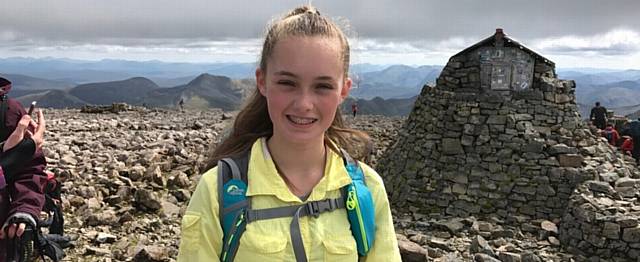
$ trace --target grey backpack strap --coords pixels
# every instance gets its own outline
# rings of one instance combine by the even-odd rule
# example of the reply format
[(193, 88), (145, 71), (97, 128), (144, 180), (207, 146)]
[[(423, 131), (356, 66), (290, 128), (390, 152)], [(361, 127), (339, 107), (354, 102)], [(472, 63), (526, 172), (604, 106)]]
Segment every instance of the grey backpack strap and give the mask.
[(355, 163), (355, 160), (349, 155), (347, 151), (341, 148), (340, 147), (340, 152), (342, 155), (343, 159), (345, 162), (345, 164), (350, 163)]
[(295, 257), (297, 262), (306, 262), (306, 252), (303, 243), (299, 225), (299, 221), (300, 217), (309, 216), (309, 215), (317, 217), (322, 213), (331, 211), (345, 207), (346, 200), (343, 195), (339, 198), (329, 199), (314, 201), (299, 205), (263, 209), (253, 210), (247, 210), (247, 223), (255, 221), (262, 220), (285, 217), (293, 217), (290, 227), (290, 236)]
[[(241, 174), (240, 170), (238, 166), (234, 160), (230, 158), (224, 158), (219, 161), (219, 164), (221, 163), (225, 163), (230, 169), (231, 171), (231, 175), (232, 179), (242, 180), (241, 179)], [(223, 166), (219, 165), (219, 170), (223, 169), (222, 168), (222, 167)]]
[(340, 198), (319, 200), (320, 201), (314, 201), (299, 205), (260, 209), (256, 209), (248, 210), (246, 219), (248, 223), (260, 220), (264, 220), (285, 217), (293, 217), (299, 210), (300, 217), (308, 216), (311, 215), (315, 217), (324, 212), (331, 211), (345, 207), (345, 197)]
[(297, 262), (307, 262), (306, 253), (300, 230), (299, 222), (300, 214), (304, 207), (305, 206), (299, 206), (296, 211), (294, 215), (293, 219), (290, 225), (290, 235), (292, 246), (294, 250), (294, 254)]

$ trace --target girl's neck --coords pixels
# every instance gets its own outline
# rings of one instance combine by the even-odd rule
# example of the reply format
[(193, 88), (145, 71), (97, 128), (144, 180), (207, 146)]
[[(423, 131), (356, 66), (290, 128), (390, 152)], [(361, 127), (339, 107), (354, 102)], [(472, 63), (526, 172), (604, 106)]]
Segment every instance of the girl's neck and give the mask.
[(315, 141), (302, 143), (292, 143), (274, 135), (268, 139), (267, 143), (269, 151), (273, 160), (277, 163), (278, 167), (284, 171), (291, 169), (296, 170), (307, 170), (319, 167), (323, 168), (325, 163), (325, 150), (324, 138), (322, 137)]
[(292, 193), (298, 196), (308, 195), (319, 181), (323, 178), (327, 151), (322, 137), (316, 142), (305, 143), (301, 144), (287, 142), (275, 136), (273, 136), (267, 140), (267, 146), (275, 166)]

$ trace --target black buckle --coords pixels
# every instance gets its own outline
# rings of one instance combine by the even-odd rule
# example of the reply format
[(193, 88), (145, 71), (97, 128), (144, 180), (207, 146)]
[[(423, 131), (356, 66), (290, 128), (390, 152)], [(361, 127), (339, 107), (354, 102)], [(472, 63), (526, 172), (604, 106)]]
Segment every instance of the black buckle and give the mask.
[(318, 218), (320, 212), (319, 211), (319, 207), (317, 203), (318, 202), (310, 202), (306, 204), (307, 211), (309, 215), (313, 216), (316, 218)]
[(318, 214), (335, 209), (335, 203), (330, 199), (326, 199), (328, 200), (310, 202), (306, 204), (307, 208), (308, 214), (316, 218), (320, 215)]

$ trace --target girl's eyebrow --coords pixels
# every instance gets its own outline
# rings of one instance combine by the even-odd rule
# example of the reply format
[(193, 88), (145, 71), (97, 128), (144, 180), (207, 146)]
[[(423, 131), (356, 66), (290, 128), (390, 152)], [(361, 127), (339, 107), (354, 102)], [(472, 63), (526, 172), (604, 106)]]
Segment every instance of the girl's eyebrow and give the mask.
[[(299, 78), (297, 75), (291, 72), (285, 71), (278, 71), (273, 74), (281, 76), (287, 76), (295, 78)], [(319, 80), (334, 81), (334, 78), (330, 76), (318, 76), (320, 77), (316, 77), (315, 80)]]
[(334, 78), (329, 76), (319, 76), (321, 77), (317, 77), (316, 80), (323, 80), (330, 81), (334, 81)]
[(293, 73), (286, 71), (279, 71), (274, 73), (276, 74), (275, 75), (287, 76), (295, 78), (298, 78), (298, 76)]

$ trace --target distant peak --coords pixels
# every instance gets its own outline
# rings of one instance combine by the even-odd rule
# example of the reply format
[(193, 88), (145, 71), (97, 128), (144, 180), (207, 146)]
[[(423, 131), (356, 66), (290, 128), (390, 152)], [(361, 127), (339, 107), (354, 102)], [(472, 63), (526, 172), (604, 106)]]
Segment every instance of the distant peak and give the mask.
[(203, 73), (198, 76), (189, 83), (189, 85), (199, 84), (200, 83), (208, 81), (229, 81), (231, 80), (229, 77), (223, 76), (212, 75), (207, 73)]

